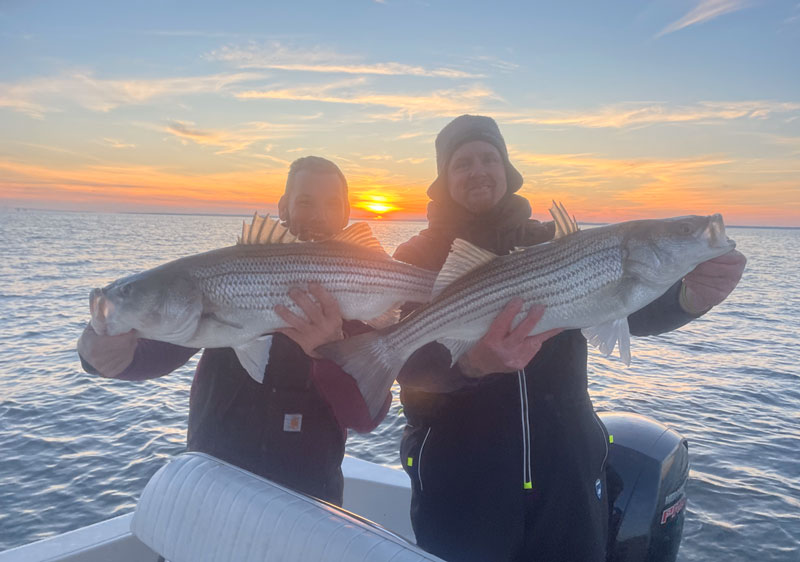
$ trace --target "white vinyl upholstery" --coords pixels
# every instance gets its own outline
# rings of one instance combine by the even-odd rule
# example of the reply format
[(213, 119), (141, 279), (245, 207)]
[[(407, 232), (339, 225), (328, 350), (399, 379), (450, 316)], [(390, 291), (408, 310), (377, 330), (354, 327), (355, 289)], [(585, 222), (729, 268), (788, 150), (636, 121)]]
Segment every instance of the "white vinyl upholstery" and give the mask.
[(373, 562), (412, 562), (438, 559), (382, 528), (347, 512), (297, 493), (205, 454), (185, 452), (157, 471), (144, 489), (131, 524), (131, 531), (143, 542), (171, 562), (237, 561), (316, 562), (368, 561)]

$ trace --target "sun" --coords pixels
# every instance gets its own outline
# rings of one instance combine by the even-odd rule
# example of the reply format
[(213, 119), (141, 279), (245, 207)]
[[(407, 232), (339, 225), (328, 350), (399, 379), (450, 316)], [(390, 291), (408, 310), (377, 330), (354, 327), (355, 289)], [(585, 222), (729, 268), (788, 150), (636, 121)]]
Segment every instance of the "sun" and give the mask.
[(366, 209), (379, 215), (385, 214), (387, 212), (398, 209), (396, 207), (383, 203), (372, 202), (368, 202), (363, 204), (362, 208)]
[(382, 218), (382, 215), (400, 210), (402, 208), (394, 204), (389, 197), (383, 194), (369, 193), (361, 196), (359, 201), (355, 202), (353, 207), (372, 213), (377, 216), (374, 218)]

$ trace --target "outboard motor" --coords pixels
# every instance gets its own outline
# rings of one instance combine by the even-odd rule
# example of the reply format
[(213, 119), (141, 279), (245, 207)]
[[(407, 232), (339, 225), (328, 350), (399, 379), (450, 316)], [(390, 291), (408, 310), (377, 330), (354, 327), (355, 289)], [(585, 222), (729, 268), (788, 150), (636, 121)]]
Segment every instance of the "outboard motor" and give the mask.
[(675, 431), (660, 423), (641, 415), (621, 413), (600, 413), (600, 417), (609, 432), (611, 442), (608, 460), (608, 490), (610, 503), (608, 562), (671, 562), (676, 560), (684, 523), (686, 499), (685, 490), (689, 470), (687, 441)]

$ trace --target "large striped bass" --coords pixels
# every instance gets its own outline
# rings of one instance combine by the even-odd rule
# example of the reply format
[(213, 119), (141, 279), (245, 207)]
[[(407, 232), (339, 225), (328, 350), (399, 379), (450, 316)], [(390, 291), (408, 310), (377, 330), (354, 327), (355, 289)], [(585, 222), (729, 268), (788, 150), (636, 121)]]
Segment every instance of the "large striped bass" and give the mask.
[(386, 390), (413, 352), (430, 342), (437, 341), (449, 348), (453, 364), (486, 333), (491, 323), (512, 298), (519, 297), (526, 303), (515, 318), (514, 326), (525, 317), (531, 305), (545, 305), (545, 313), (529, 335), (535, 335), (555, 328), (582, 329), (588, 341), (610, 355), (618, 341), (620, 355), (627, 364), (630, 360), (629, 335), (627, 316), (655, 300), (700, 263), (732, 251), (736, 244), (726, 237), (722, 215), (680, 217), (667, 219), (630, 221), (581, 231), (561, 206), (554, 203), (551, 213), (556, 222), (556, 238), (551, 242), (518, 249), (507, 255), (499, 256), (459, 239), (455, 241), (434, 286), (433, 300), (396, 325), (318, 348), (323, 355), (333, 360), (354, 377), (373, 412), (380, 408)]
[(236, 245), (182, 258), (115, 281), (104, 288), (92, 290), (90, 295), (91, 325), (99, 335), (118, 335), (134, 329), (139, 337), (199, 348), (233, 347), (243, 365), (254, 379), (262, 381), (272, 337), (266, 335), (288, 326), (273, 308), (280, 303), (299, 316), (305, 315), (288, 295), (291, 288), (307, 289), (307, 283), (317, 282), (336, 298), (344, 319), (365, 321), (377, 326), (386, 325), (397, 319), (398, 306), (404, 302), (428, 302), (436, 274), (392, 259), (382, 248), (366, 223), (355, 223), (328, 241), (301, 242), (276, 221), (256, 215), (249, 227), (243, 225), (242, 236)]

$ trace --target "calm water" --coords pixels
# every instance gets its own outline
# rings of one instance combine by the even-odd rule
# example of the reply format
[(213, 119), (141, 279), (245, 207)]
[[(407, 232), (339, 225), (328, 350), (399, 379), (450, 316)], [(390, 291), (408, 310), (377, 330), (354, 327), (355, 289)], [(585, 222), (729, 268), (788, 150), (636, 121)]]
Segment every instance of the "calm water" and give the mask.
[[(242, 223), (240, 218), (221, 217), (0, 212), (0, 319), (0, 551), (131, 511), (149, 476), (184, 447), (189, 391), (195, 360), (167, 377), (141, 383), (111, 381), (83, 373), (73, 347), (88, 316), (88, 290), (126, 274), (151, 267), (167, 260), (233, 243)], [(656, 338), (639, 338), (632, 341), (633, 361), (631, 368), (593, 353), (590, 360), (592, 396), (597, 409), (635, 412), (655, 418), (682, 432), (689, 439), (691, 456), (688, 511), (680, 560), (800, 560), (800, 317), (800, 230), (730, 229), (730, 235), (749, 258), (748, 271), (734, 295), (718, 309), (681, 330)], [(397, 448), (404, 421), (397, 399), (385, 422), (369, 436), (350, 435), (348, 453), (367, 460), (399, 466)], [(423, 227), (423, 223), (373, 223), (374, 231), (390, 250)]]

